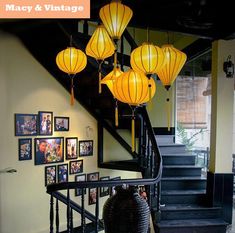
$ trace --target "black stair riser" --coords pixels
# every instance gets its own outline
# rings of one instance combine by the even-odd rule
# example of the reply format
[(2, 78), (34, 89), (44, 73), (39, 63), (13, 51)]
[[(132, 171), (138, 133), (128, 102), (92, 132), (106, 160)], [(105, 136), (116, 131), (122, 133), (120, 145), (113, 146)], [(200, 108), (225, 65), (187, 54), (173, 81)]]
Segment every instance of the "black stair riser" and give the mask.
[(159, 149), (162, 154), (166, 154), (177, 153), (184, 153), (186, 152), (186, 148), (183, 144), (182, 146), (159, 146)]
[(192, 226), (194, 227), (182, 227), (162, 228), (158, 228), (156, 232), (159, 233), (226, 233), (226, 226), (212, 226), (198, 227)]
[(164, 168), (163, 166), (163, 171), (162, 176), (165, 177), (172, 177), (179, 176), (177, 177), (183, 176), (181, 177), (188, 176), (201, 176), (201, 168), (182, 168), (184, 167), (180, 168)]
[(195, 165), (195, 156), (190, 156), (192, 155), (186, 156), (182, 156), (178, 155), (172, 156), (163, 155), (162, 157), (163, 161), (163, 165)]
[(193, 194), (191, 195), (162, 195), (161, 198), (161, 204), (205, 204), (206, 198), (205, 194)]
[(192, 219), (208, 219), (217, 218), (221, 217), (221, 209), (209, 209), (185, 210), (163, 210), (162, 208), (161, 213), (161, 219), (164, 220), (173, 220)]
[(206, 180), (162, 180), (161, 182), (161, 186), (162, 190), (197, 190), (202, 189), (200, 190), (206, 189)]

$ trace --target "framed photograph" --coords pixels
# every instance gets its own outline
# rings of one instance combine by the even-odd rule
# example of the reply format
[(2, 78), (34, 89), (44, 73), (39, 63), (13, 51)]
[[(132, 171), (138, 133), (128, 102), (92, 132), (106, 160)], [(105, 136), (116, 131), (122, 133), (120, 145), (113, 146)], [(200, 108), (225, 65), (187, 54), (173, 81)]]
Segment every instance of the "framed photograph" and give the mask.
[(52, 163), (63, 162), (64, 160), (64, 138), (62, 137), (55, 137), (53, 138), (35, 138), (34, 147), (35, 145), (35, 165), (48, 164)]
[[(100, 197), (108, 196), (110, 193), (110, 188), (108, 187), (101, 187), (100, 190)], [(111, 178), (108, 176), (104, 176), (106, 177), (100, 177), (100, 180), (108, 180)]]
[[(92, 205), (96, 203), (96, 198), (98, 194), (98, 189), (96, 188), (91, 188), (89, 189), (89, 193), (88, 204), (91, 205)], [(99, 179), (99, 172), (93, 172), (95, 173), (91, 173), (87, 174), (87, 181), (98, 181)]]
[[(86, 181), (86, 174), (82, 174), (80, 175), (76, 175), (75, 178), (76, 183), (77, 182)], [(75, 190), (75, 196), (81, 196), (82, 194), (82, 189), (78, 189), (80, 188), (76, 189)], [(84, 194), (86, 194), (86, 189), (84, 189)]]
[(39, 111), (38, 115), (39, 117), (38, 123), (39, 135), (52, 135), (53, 127), (53, 113), (51, 112)]
[[(115, 186), (114, 186), (110, 188), (110, 196), (112, 196), (116, 194)], [(117, 177), (115, 177), (110, 180), (119, 180), (122, 178), (119, 176)]]
[(56, 183), (56, 166), (46, 166), (45, 169), (45, 186), (49, 185), (50, 184)]
[(15, 136), (30, 136), (37, 135), (37, 119), (38, 115), (36, 114), (15, 114)]
[(75, 174), (84, 172), (83, 171), (83, 160), (76, 160), (74, 161), (70, 161), (70, 174)]
[(67, 182), (68, 180), (68, 164), (61, 164), (59, 165), (58, 166), (58, 171), (57, 169), (58, 173), (58, 183)]
[(54, 119), (54, 131), (69, 131), (69, 117), (61, 117), (55, 116)]
[(66, 158), (67, 160), (72, 159), (77, 159), (78, 155), (78, 138), (76, 137), (72, 137), (74, 138), (66, 138)]
[(19, 161), (27, 160), (31, 160), (32, 158), (32, 139), (30, 138), (26, 138), (22, 139), (19, 139), (18, 143), (19, 147), (18, 152), (19, 150)]
[(81, 140), (83, 141), (79, 141), (79, 156), (92, 156), (93, 154), (93, 140)]

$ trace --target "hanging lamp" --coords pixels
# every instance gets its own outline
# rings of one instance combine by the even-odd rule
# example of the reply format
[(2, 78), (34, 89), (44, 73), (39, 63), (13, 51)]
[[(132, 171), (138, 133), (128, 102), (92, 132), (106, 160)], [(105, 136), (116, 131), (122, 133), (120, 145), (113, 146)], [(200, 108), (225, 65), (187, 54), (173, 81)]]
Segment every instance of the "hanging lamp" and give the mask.
[(157, 73), (158, 76), (167, 91), (167, 96), (168, 94), (166, 101), (167, 101), (168, 123), (168, 132), (170, 129), (170, 115), (171, 117), (170, 110), (171, 112), (170, 105), (169, 90), (186, 61), (187, 57), (186, 54), (177, 49), (172, 45), (171, 44), (167, 44), (162, 46), (163, 51), (165, 55), (165, 60), (166, 58), (165, 64), (162, 69), (160, 69)]
[(101, 84), (106, 84), (110, 91), (114, 97), (115, 101), (115, 125), (117, 128), (118, 124), (118, 105), (117, 100), (114, 95), (113, 86), (114, 83), (118, 77), (122, 74), (123, 74), (123, 73), (118, 66), (116, 67), (114, 67), (113, 71), (112, 71), (108, 74), (102, 79)]
[(68, 75), (71, 79), (71, 105), (74, 105), (74, 87), (73, 80), (76, 74), (82, 71), (86, 66), (87, 62), (87, 58), (84, 52), (71, 46), (64, 50), (63, 50), (57, 54), (56, 59), (56, 63), (59, 69), (68, 74)]
[[(113, 91), (115, 98), (124, 103), (126, 103), (130, 105), (132, 109), (132, 150), (134, 153), (135, 149), (135, 116), (134, 112), (136, 107), (149, 101), (154, 95), (156, 90), (156, 86), (154, 81), (151, 77), (150, 80), (141, 72), (137, 72), (131, 69), (119, 76), (113, 84)], [(150, 83), (151, 85), (151, 97), (149, 94), (149, 88), (148, 84)]]
[(104, 26), (103, 25), (99, 25), (94, 32), (88, 43), (86, 47), (86, 53), (87, 55), (92, 57), (95, 58), (98, 63), (99, 67), (98, 71), (99, 73), (99, 93), (101, 93), (101, 78), (102, 80), (101, 68), (103, 60), (113, 55), (115, 50), (115, 47)]

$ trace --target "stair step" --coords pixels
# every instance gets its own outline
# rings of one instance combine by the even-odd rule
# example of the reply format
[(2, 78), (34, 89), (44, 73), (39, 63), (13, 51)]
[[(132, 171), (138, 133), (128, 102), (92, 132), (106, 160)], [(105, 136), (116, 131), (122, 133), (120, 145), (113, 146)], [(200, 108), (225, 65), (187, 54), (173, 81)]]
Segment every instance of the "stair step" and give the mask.
[(195, 161), (196, 159), (195, 155), (186, 154), (182, 155), (184, 154), (162, 154), (163, 164), (164, 165), (195, 165)]
[[(94, 230), (96, 230), (95, 228), (95, 224), (91, 223), (87, 223), (89, 224), (86, 224), (85, 233), (93, 233), (97, 232)], [(80, 225), (79, 227), (75, 227), (73, 230), (73, 233), (82, 233), (83, 231), (82, 232), (82, 228)], [(68, 231), (66, 230), (61, 232), (59, 233), (67, 233)], [(105, 229), (101, 228), (97, 231), (102, 231)]]
[(199, 190), (206, 189), (206, 179), (201, 177), (163, 177), (162, 179), (161, 186), (162, 190)]
[(160, 144), (159, 146), (158, 144), (160, 152), (163, 154), (178, 153), (185, 153), (186, 151), (186, 146), (182, 144)]
[(206, 201), (206, 190), (172, 190), (168, 191), (162, 191), (161, 196), (161, 204), (200, 204), (204, 204)]
[(163, 167), (163, 171), (162, 176), (165, 177), (175, 177), (176, 175), (179, 176), (201, 176), (201, 171), (202, 167), (197, 166), (177, 165), (164, 165)]
[(170, 204), (163, 207), (161, 209), (161, 216), (162, 220), (172, 220), (191, 219), (208, 219), (219, 218), (221, 215), (221, 207), (207, 207), (198, 205), (188, 204)]
[(137, 160), (133, 160), (135, 159), (131, 160), (117, 161), (115, 161), (105, 162), (99, 165), (100, 168), (104, 168), (111, 169), (119, 170), (134, 171), (138, 171), (140, 172), (141, 170), (138, 165)]
[(193, 219), (185, 220), (163, 220), (159, 223), (157, 225), (157, 232), (162, 233), (206, 233), (210, 232), (217, 233), (226, 233), (226, 229), (228, 224), (223, 220), (219, 218), (217, 219), (197, 219), (191, 220)]
[(159, 145), (162, 144), (173, 144), (174, 142), (174, 140), (175, 136), (173, 135), (155, 135), (157, 141)]

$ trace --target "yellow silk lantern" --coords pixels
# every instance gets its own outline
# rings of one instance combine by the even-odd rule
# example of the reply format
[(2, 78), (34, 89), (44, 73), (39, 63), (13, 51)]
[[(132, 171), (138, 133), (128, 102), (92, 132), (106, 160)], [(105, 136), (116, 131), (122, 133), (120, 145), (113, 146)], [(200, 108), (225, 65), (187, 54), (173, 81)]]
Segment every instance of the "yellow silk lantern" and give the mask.
[[(113, 91), (115, 98), (124, 103), (126, 103), (132, 106), (132, 151), (135, 151), (135, 127), (134, 120), (135, 118), (134, 113), (135, 107), (147, 102), (154, 96), (156, 90), (156, 86), (154, 81), (151, 77), (150, 80), (141, 72), (136, 72), (131, 69), (119, 76), (113, 84)], [(149, 95), (149, 84), (151, 84), (151, 95)]]
[[(113, 71), (112, 71), (108, 74), (102, 79), (101, 84), (106, 84), (109, 89), (111, 92), (114, 97), (113, 85), (117, 78), (122, 74), (124, 73), (119, 69), (121, 68), (117, 67), (114, 67)], [(115, 126), (118, 126), (118, 106), (117, 101), (116, 99), (115, 105)], [(113, 98), (117, 99), (115, 97)]]
[(186, 61), (187, 57), (186, 54), (177, 49), (172, 45), (167, 44), (162, 46), (163, 51), (165, 55), (166, 62), (162, 69), (160, 69), (157, 73), (158, 76), (165, 88), (166, 88), (168, 96), (166, 100), (167, 100), (168, 124), (168, 130), (170, 130), (170, 110), (171, 112), (170, 105), (169, 90)]
[(101, 93), (101, 81), (102, 77), (101, 72), (101, 67), (103, 60), (113, 55), (115, 50), (115, 47), (104, 26), (102, 25), (101, 25), (97, 27), (89, 41), (86, 47), (86, 54), (90, 56), (95, 58), (99, 64), (99, 93)]
[(86, 66), (87, 62), (87, 58), (85, 54), (85, 53), (80, 50), (73, 47), (68, 47), (67, 49), (63, 50), (57, 54), (56, 59), (56, 63), (59, 69), (68, 74), (71, 79), (71, 105), (75, 104), (74, 103), (74, 92), (73, 87), (74, 89), (73, 80), (73, 79), (77, 73), (81, 72)]
[(129, 22), (133, 14), (132, 10), (127, 6), (122, 4), (121, 1), (117, 0), (113, 0), (111, 3), (106, 5), (100, 9), (99, 15), (106, 29), (113, 40), (119, 40), (121, 36)]
[(142, 45), (132, 51), (130, 61), (132, 69), (136, 71), (143, 72), (148, 76), (158, 72), (163, 66), (165, 63), (165, 55), (162, 49), (150, 43), (143, 43)]

